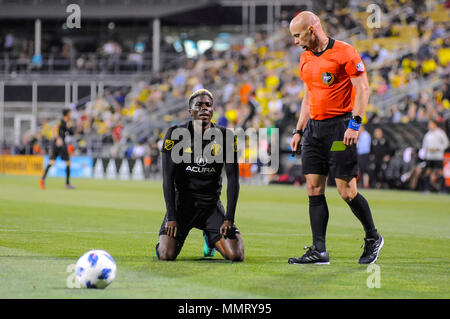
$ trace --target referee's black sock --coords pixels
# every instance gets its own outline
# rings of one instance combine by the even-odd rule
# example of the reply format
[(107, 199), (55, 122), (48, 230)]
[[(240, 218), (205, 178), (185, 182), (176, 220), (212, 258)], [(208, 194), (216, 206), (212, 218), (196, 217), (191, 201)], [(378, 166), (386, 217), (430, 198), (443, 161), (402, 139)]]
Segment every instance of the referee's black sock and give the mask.
[(309, 208), (310, 222), (313, 235), (313, 243), (316, 247), (316, 249), (320, 252), (326, 251), (325, 241), (327, 225), (329, 217), (329, 213), (325, 195), (321, 194), (323, 195), (309, 196)]
[(50, 164), (48, 164), (44, 172), (44, 175), (42, 177), (43, 180), (45, 180), (47, 174), (52, 165)]
[(66, 184), (70, 184), (70, 167), (68, 164), (66, 167)]
[(366, 238), (378, 238), (378, 233), (373, 221), (372, 214), (368, 203), (366, 199), (358, 192), (357, 195), (352, 201), (347, 202), (355, 216), (359, 219), (363, 226), (366, 233)]

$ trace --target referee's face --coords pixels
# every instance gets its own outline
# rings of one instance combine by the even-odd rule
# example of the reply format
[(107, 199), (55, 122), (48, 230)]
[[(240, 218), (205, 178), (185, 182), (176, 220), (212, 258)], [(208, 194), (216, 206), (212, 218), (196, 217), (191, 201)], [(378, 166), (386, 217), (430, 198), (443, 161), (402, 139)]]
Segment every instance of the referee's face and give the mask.
[(296, 46), (298, 46), (302, 47), (305, 51), (309, 50), (313, 50), (316, 46), (317, 39), (314, 34), (313, 30), (309, 28), (305, 30), (301, 30), (299, 27), (295, 26), (295, 27), (291, 29), (291, 33), (294, 38), (294, 42)]
[(194, 98), (191, 109), (189, 111), (193, 119), (194, 120), (198, 120), (202, 121), (202, 126), (207, 126), (211, 121), (214, 112), (213, 109), (213, 102), (211, 98), (207, 95), (199, 95), (198, 97)]

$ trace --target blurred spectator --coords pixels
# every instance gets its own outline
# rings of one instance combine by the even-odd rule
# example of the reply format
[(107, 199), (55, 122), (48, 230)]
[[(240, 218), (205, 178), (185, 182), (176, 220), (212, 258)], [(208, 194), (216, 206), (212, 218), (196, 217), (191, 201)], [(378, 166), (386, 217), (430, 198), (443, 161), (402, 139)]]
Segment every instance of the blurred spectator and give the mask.
[(10, 32), (7, 34), (6, 35), (4, 41), (4, 49), (6, 53), (11, 53), (13, 49), (15, 40), (14, 37), (14, 35)]
[(150, 156), (150, 149), (148, 145), (147, 144), (147, 139), (139, 139), (137, 144), (133, 147), (131, 156), (133, 159), (142, 158), (147, 157), (145, 156)]
[(424, 159), (426, 162), (426, 174), (430, 177), (426, 179), (425, 191), (439, 191), (443, 190), (443, 182), (442, 175), (444, 152), (450, 144), (447, 135), (438, 126), (435, 120), (430, 120), (428, 123), (428, 131), (425, 135), (423, 141), (422, 148), (424, 152)]
[(383, 130), (380, 128), (376, 128), (374, 131), (373, 138), (371, 144), (371, 159), (372, 175), (370, 179), (371, 187), (374, 188), (381, 188), (386, 181), (385, 176), (385, 171), (388, 165), (393, 150), (391, 149), (390, 144), (387, 139), (383, 135)]
[(151, 143), (150, 152), (150, 157), (151, 161), (150, 168), (150, 173), (154, 173), (153, 174), (159, 171), (159, 162), (160, 150), (156, 141), (154, 141)]
[(359, 171), (358, 187), (369, 188), (369, 184), (370, 180), (369, 176), (370, 172), (370, 159), (371, 143), (371, 139), (370, 134), (366, 131), (364, 126), (361, 126), (360, 129), (357, 146), (358, 161)]

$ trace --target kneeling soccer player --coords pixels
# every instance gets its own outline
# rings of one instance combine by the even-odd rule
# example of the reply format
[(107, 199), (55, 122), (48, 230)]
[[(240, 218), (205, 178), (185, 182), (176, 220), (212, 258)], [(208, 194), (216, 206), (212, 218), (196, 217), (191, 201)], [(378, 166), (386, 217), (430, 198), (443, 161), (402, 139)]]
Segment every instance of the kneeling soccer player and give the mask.
[[(184, 124), (171, 127), (166, 134), (162, 149), (163, 188), (167, 211), (160, 230), (158, 243), (156, 247), (156, 254), (160, 260), (175, 260), (179, 253), (190, 230), (194, 228), (202, 229), (208, 247), (217, 249), (224, 258), (233, 261), (244, 261), (244, 244), (239, 231), (234, 224), (234, 218), (239, 192), (239, 171), (234, 137), (230, 143), (226, 143), (226, 134), (233, 134), (225, 128), (211, 123), (214, 110), (212, 93), (207, 90), (202, 89), (194, 92), (189, 99), (189, 113), (193, 119)], [(227, 179), (227, 208), (226, 215), (220, 200), (222, 184), (221, 171), (225, 167)], [(181, 154), (190, 159), (186, 161), (173, 161), (180, 153), (177, 145), (180, 141), (189, 147), (182, 147)], [(178, 140), (174, 130), (188, 132), (189, 140)], [(196, 154), (196, 149), (195, 141), (200, 144), (203, 151), (200, 155)], [(215, 135), (207, 134), (211, 130), (220, 133), (223, 138), (218, 140)], [(218, 156), (223, 160), (212, 160), (207, 154)], [(231, 154), (232, 160), (227, 160), (227, 149)], [(212, 135), (208, 139), (205, 135)]]

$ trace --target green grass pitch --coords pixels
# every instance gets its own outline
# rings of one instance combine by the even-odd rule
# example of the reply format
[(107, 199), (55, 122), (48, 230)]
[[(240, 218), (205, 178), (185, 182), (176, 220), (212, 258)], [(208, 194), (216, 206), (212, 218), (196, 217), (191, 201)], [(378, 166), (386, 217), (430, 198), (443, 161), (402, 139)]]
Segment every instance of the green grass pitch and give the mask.
[[(330, 214), (327, 237), (327, 248), (330, 254), (330, 265), (288, 265), (287, 258), (303, 254), (303, 247), (311, 243), (306, 189), (289, 186), (242, 186), (236, 216), (236, 222), (244, 238), (246, 258), (243, 263), (233, 263), (223, 260), (219, 255), (211, 259), (202, 258), (203, 239), (200, 230), (192, 230), (176, 262), (162, 262), (154, 258), (154, 250), (165, 207), (160, 182), (144, 182), (74, 179), (77, 190), (65, 190), (63, 179), (47, 178), (47, 191), (39, 190), (38, 178), (0, 175), (0, 298), (284, 298), (450, 298), (449, 266), (450, 262), (450, 196), (411, 192), (362, 190), (372, 207), (375, 223), (386, 240), (378, 261), (381, 288), (368, 288), (366, 283), (370, 274), (366, 266), (357, 264), (364, 236), (361, 225), (333, 187), (326, 190)], [(66, 282), (71, 273), (66, 270), (77, 258), (90, 249), (105, 249), (114, 256), (118, 266), (117, 278), (106, 290), (69, 289)]]

